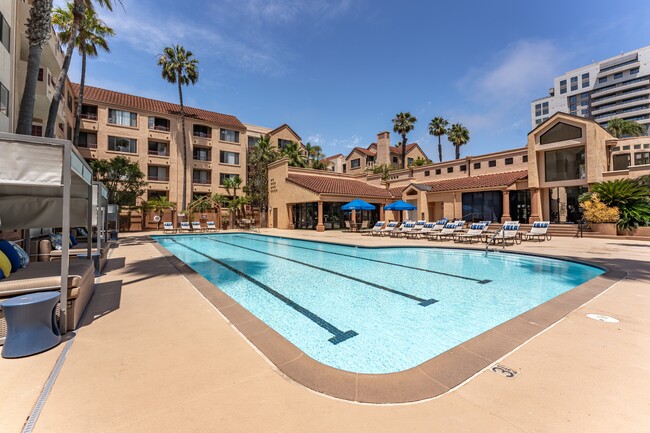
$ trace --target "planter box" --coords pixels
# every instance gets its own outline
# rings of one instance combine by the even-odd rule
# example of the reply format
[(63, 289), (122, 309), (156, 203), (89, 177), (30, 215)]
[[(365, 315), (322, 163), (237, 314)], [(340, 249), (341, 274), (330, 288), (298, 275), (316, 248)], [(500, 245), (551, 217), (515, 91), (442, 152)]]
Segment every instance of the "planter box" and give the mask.
[(618, 230), (618, 235), (623, 236), (647, 237), (650, 237), (650, 227), (639, 227), (635, 230)]
[(591, 223), (591, 228), (593, 232), (603, 235), (616, 236), (617, 234), (617, 228), (616, 223)]

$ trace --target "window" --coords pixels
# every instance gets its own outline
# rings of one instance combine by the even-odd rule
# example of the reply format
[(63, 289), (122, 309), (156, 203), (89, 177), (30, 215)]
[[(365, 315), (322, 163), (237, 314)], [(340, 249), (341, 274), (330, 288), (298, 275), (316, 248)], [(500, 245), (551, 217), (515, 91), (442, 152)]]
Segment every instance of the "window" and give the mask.
[(570, 103), (574, 103), (574, 105), (577, 101), (577, 96), (575, 95), (569, 97), (569, 101)]
[(43, 129), (42, 125), (32, 125), (31, 134), (33, 136), (43, 137)]
[(224, 141), (233, 142), (239, 143), (239, 132), (237, 131), (225, 129), (222, 128), (220, 131), (220, 140)]
[(136, 139), (120, 137), (108, 136), (108, 150), (113, 151), (123, 152), (130, 153), (137, 153), (137, 141)]
[(542, 123), (542, 119), (537, 119), (536, 122), (537, 126), (538, 125)]
[(563, 94), (567, 92), (567, 82), (566, 80), (562, 80), (561, 82), (560, 80), (560, 93)]
[(582, 99), (580, 103), (580, 106), (587, 106), (589, 102), (588, 99)]
[(72, 135), (73, 129), (72, 125), (70, 125), (68, 124), (67, 128), (67, 132), (66, 136), (68, 140), (72, 140)]
[(73, 100), (72, 96), (68, 91), (67, 100), (67, 104), (68, 108), (72, 113), (73, 109)]
[(542, 105), (542, 113), (543, 115), (547, 115), (549, 112), (549, 104), (548, 102), (544, 102)]
[(589, 73), (586, 73), (582, 74), (582, 88), (585, 88), (589, 86)]
[(169, 148), (168, 143), (155, 141), (148, 141), (148, 154), (155, 156), (169, 156)]
[(414, 160), (413, 158), (408, 158), (407, 161), (407, 165), (410, 166), (413, 164)]
[(560, 122), (545, 133), (540, 137), (540, 144), (546, 144), (568, 140), (578, 139), (582, 137), (582, 129), (578, 127), (572, 126), (565, 123)]
[(10, 53), (10, 41), (11, 29), (3, 14), (0, 12), (0, 40), (2, 44)]
[(528, 155), (524, 155), (522, 158), (522, 162), (525, 163), (529, 162), (528, 161)]
[(479, 162), (475, 163), (473, 165), (474, 170), (475, 169), (480, 169), (481, 167), (481, 163)]
[(347, 171), (347, 164), (343, 164), (342, 167), (343, 174), (344, 173), (348, 172)]
[(9, 116), (9, 91), (1, 82), (0, 85), (0, 114), (4, 114), (5, 116)]
[(634, 68), (630, 69), (629, 73), (630, 75), (639, 73), (639, 68), (637, 67), (638, 68)]
[(496, 160), (490, 160), (488, 163), (489, 167), (496, 167), (497, 163), (496, 165)]
[(467, 170), (467, 166), (465, 165), (461, 165), (460, 167), (460, 171), (462, 172), (466, 172)]
[(98, 107), (96, 106), (82, 104), (81, 113), (81, 118), (91, 120), (97, 120)]
[(549, 151), (545, 153), (545, 179), (547, 182), (577, 179), (583, 179), (585, 176), (585, 151), (583, 146), (553, 151)]
[(118, 125), (136, 127), (137, 125), (137, 113), (113, 109), (108, 109), (108, 123)]
[(193, 135), (194, 137), (207, 138), (211, 138), (211, 128), (207, 126), (203, 125), (193, 125)]
[(43, 76), (44, 72), (43, 68), (39, 68), (38, 75), (38, 81), (42, 82), (43, 80)]
[(578, 78), (576, 77), (571, 77), (570, 81), (571, 83), (571, 91), (574, 91), (578, 89)]
[(505, 165), (512, 165), (513, 163), (513, 158), (505, 158)]
[(168, 181), (169, 179), (168, 175), (169, 171), (168, 167), (160, 166), (148, 166), (148, 180), (153, 181)]
[(435, 172), (436, 175), (440, 175), (441, 173), (441, 169), (436, 169)]
[(395, 157), (392, 158), (392, 162), (395, 164), (399, 163), (398, 162), (398, 157), (393, 156)]
[[(488, 191), (484, 192), (474, 192), (462, 193), (462, 214), (468, 216), (475, 220), (499, 221), (502, 215), (503, 209), (502, 203), (503, 195), (501, 191)], [(511, 197), (515, 194), (511, 193)]]
[(576, 111), (577, 107), (578, 106), (574, 103), (570, 104), (569, 107), (570, 111)]
[(429, 177), (430, 176), (430, 172), (431, 171), (428, 170), (424, 171), (424, 175), (425, 177)]
[(168, 132), (170, 129), (170, 120), (153, 116), (148, 116), (148, 129), (152, 130), (156, 130)]
[(617, 79), (622, 78), (623, 74), (621, 71), (620, 73), (618, 73), (614, 74), (614, 77), (612, 78)]
[(220, 151), (220, 163), (239, 165), (240, 161), (239, 157), (239, 153), (233, 152), (224, 151)]
[(360, 166), (360, 158), (356, 158), (356, 159), (351, 160), (350, 165), (351, 169), (359, 168)]
[(98, 148), (97, 147), (97, 133), (95, 133), (80, 131), (79, 134), (79, 140), (77, 144), (78, 147), (94, 149)]
[(614, 155), (613, 158), (613, 170), (616, 171), (622, 170), (626, 170), (630, 167), (631, 161), (630, 154), (625, 153), (627, 154), (622, 154)]
[(278, 148), (282, 150), (283, 149), (284, 149), (288, 146), (291, 141), (289, 140), (282, 139), (278, 139)]
[(193, 158), (194, 160), (203, 161), (210, 161), (211, 159), (211, 149), (207, 148), (198, 148), (198, 147), (193, 149)]
[(599, 83), (603, 83), (607, 82), (607, 77), (600, 77), (598, 81)]
[(634, 156), (635, 164), (633, 165), (637, 166), (642, 165), (646, 165), (650, 164), (650, 152), (636, 152)]
[(235, 174), (224, 173), (220, 173), (220, 185), (224, 185), (225, 180), (228, 179), (233, 179), (238, 176)]
[(260, 137), (256, 137), (248, 136), (248, 149), (249, 151), (259, 143), (260, 139)]
[(453, 173), (454, 169), (453, 167), (448, 167), (447, 169), (447, 173)]
[(542, 105), (540, 104), (536, 104), (535, 109), (535, 116), (538, 117), (542, 115)]
[(193, 183), (198, 184), (210, 184), (211, 182), (211, 171), (207, 170), (195, 170), (197, 169), (193, 170)]
[(147, 198), (149, 201), (163, 197), (167, 198), (167, 192), (165, 191), (157, 191), (150, 190), (148, 193)]

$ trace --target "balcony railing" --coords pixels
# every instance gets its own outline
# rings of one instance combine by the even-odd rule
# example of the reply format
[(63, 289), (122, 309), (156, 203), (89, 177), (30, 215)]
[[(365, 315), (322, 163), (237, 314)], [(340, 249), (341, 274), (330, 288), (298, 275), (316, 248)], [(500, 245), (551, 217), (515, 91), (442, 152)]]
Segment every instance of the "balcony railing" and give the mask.
[(212, 138), (211, 135), (212, 134), (202, 132), (194, 131), (193, 134), (194, 137), (203, 138)]
[(149, 181), (160, 181), (165, 182), (169, 181), (169, 177), (167, 176), (151, 176), (152, 175), (148, 176), (148, 178)]
[(85, 143), (79, 143), (78, 142), (77, 147), (80, 148), (97, 149), (97, 144), (95, 143), (89, 143), (91, 144)]
[(161, 156), (168, 157), (169, 155), (169, 153), (168, 152), (164, 152), (153, 150), (149, 150), (148, 153), (149, 155), (156, 156)]
[(150, 130), (154, 130), (158, 131), (169, 132), (170, 130), (169, 126), (159, 125), (153, 125), (149, 127)]
[(83, 119), (96, 121), (98, 118), (97, 114), (87, 113), (81, 113), (80, 117)]
[(207, 185), (211, 184), (211, 179), (193, 179), (193, 183), (196, 184), (203, 185)]
[(193, 158), (194, 161), (211, 161), (211, 157), (209, 156), (202, 156), (194, 155)]

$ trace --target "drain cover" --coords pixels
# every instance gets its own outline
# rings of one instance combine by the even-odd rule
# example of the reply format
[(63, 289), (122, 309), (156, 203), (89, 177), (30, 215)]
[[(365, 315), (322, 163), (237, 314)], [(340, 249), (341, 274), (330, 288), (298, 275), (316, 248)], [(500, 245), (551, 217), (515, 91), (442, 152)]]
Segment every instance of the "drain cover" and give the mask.
[(603, 322), (610, 323), (619, 323), (619, 320), (615, 318), (608, 316), (597, 314), (589, 313), (591, 314), (586, 314), (587, 317), (591, 319), (596, 320)]
[(491, 370), (496, 373), (501, 375), (507, 378), (514, 378), (518, 373), (518, 372), (512, 369), (500, 364), (495, 364), (495, 365), (491, 367)]

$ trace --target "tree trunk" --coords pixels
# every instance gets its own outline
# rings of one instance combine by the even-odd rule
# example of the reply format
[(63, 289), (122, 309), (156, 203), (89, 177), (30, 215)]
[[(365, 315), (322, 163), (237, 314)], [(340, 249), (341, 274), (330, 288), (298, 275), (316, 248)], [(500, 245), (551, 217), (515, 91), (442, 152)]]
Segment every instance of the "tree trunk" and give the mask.
[(74, 130), (73, 144), (78, 146), (79, 139), (81, 114), (82, 108), (85, 83), (86, 66), (87, 56), (82, 44), (81, 50), (82, 52), (82, 65), (80, 81), (79, 90), (79, 94), (76, 107), (75, 114), (75, 122), (73, 132)]
[(34, 108), (35, 104), (35, 96), (36, 92), (42, 47), (38, 46), (30, 46), (28, 56), (26, 77), (25, 86), (20, 105), (16, 134), (31, 135)]
[(55, 129), (57, 121), (57, 115), (60, 102), (64, 92), (65, 84), (74, 48), (74, 42), (77, 36), (76, 28), (74, 28), (71, 34), (70, 42), (67, 46), (63, 64), (49, 109), (47, 124), (45, 133), (45, 137), (55, 138)]
[(439, 162), (442, 162), (442, 150), (441, 141), (441, 137), (442, 136), (438, 135), (438, 146)]
[(405, 134), (402, 134), (402, 169), (405, 169), (406, 167), (406, 145), (407, 139)]
[(187, 137), (186, 136), (185, 119), (183, 101), (182, 91), (180, 79), (181, 72), (179, 70), (178, 73), (177, 79), (178, 85), (179, 97), (180, 103), (181, 119), (183, 142), (182, 157), (183, 161), (182, 165), (183, 171), (182, 178), (183, 176), (183, 186), (181, 208), (183, 210), (185, 210), (187, 201), (187, 162), (186, 153), (187, 145), (186, 141)]
[(460, 145), (456, 144), (455, 147), (455, 157), (456, 159), (460, 159)]

